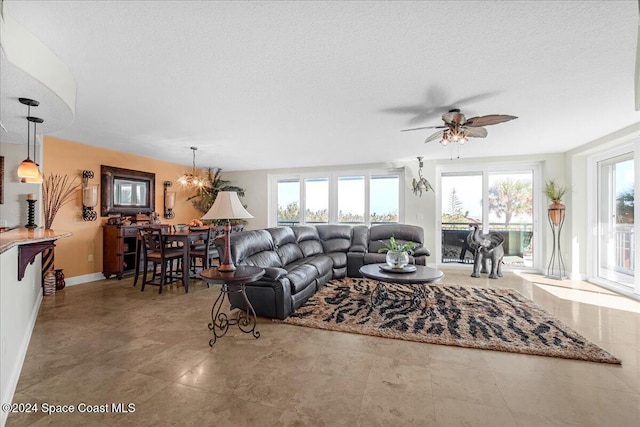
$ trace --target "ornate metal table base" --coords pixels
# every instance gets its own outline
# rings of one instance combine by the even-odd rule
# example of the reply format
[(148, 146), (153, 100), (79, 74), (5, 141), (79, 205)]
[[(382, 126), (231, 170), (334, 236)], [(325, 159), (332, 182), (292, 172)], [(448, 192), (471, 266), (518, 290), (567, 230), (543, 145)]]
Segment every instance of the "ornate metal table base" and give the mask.
[[(246, 295), (244, 284), (240, 285), (230, 285), (223, 283), (220, 294), (216, 299), (212, 307), (211, 316), (212, 321), (208, 326), (213, 335), (209, 342), (211, 348), (216, 343), (217, 339), (223, 337), (228, 331), (230, 326), (237, 325), (242, 332), (252, 334), (254, 338), (259, 339), (260, 333), (256, 331), (257, 319), (254, 309)], [(230, 316), (226, 313), (221, 311), (221, 309), (225, 299), (230, 302), (228, 295), (230, 292), (241, 293), (246, 303), (249, 310), (245, 311), (241, 309), (237, 309), (234, 316)]]
[[(426, 301), (427, 297), (425, 287), (426, 284), (415, 284), (407, 285), (411, 289), (397, 289), (393, 291), (393, 294), (400, 294), (409, 297), (403, 300), (411, 302), (411, 308), (415, 308), (419, 307), (422, 301)], [(385, 282), (377, 281), (375, 287), (371, 293), (371, 306), (376, 307), (382, 305), (386, 300), (387, 302), (389, 293)], [(400, 299), (395, 301), (401, 301)]]

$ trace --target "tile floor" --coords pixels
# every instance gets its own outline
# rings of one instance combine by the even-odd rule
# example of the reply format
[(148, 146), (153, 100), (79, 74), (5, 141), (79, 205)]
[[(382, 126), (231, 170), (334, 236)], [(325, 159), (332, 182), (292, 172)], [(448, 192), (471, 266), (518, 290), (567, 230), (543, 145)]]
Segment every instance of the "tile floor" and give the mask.
[(513, 287), (600, 346), (623, 360), (623, 366), (416, 343), (291, 326), (259, 318), (260, 339), (256, 340), (233, 329), (212, 348), (208, 347), (210, 306), (220, 287), (207, 288), (202, 282), (192, 280), (189, 295), (181, 288), (166, 289), (161, 296), (154, 287), (143, 292), (131, 286), (131, 279), (98, 281), (68, 288), (43, 301), (13, 402), (36, 402), (52, 404), (135, 404), (135, 413), (10, 414), (7, 426), (40, 425), (92, 425), (297, 426), (381, 425), (406, 426), (563, 426), (640, 426), (640, 303), (584, 282), (546, 280), (539, 275), (507, 273), (501, 280), (471, 279), (468, 271), (448, 268), (442, 283)]

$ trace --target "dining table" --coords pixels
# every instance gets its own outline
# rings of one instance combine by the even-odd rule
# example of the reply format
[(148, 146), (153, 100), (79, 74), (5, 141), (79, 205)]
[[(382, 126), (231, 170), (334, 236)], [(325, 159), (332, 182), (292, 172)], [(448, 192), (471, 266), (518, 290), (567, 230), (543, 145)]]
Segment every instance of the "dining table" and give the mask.
[[(188, 293), (188, 289), (190, 276), (189, 272), (190, 262), (190, 255), (192, 244), (199, 241), (206, 241), (209, 229), (206, 226), (201, 228), (195, 228), (187, 230), (177, 231), (165, 228), (162, 229), (162, 234), (167, 244), (176, 243), (175, 247), (182, 249), (182, 264), (181, 262), (182, 284), (185, 289), (185, 293)], [(142, 245), (141, 239), (137, 238), (135, 274), (133, 286), (136, 286), (140, 272), (141, 261)]]

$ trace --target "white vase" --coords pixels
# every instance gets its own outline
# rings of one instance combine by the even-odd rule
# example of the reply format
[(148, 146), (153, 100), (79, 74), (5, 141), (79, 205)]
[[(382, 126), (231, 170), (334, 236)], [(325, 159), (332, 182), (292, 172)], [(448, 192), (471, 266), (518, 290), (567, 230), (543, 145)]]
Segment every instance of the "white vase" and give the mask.
[(389, 250), (386, 255), (386, 263), (392, 268), (397, 269), (401, 269), (405, 267), (405, 266), (409, 264), (409, 254), (405, 251), (393, 251)]

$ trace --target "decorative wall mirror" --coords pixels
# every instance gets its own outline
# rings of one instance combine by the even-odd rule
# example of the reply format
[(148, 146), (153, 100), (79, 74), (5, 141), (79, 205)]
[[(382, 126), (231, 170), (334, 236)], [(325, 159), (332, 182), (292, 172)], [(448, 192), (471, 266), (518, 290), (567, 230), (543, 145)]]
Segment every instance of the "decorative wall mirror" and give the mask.
[(101, 165), (101, 215), (106, 216), (113, 214), (117, 214), (130, 215), (138, 213), (150, 213), (155, 211), (155, 174), (146, 172)]

